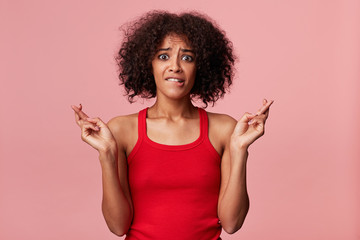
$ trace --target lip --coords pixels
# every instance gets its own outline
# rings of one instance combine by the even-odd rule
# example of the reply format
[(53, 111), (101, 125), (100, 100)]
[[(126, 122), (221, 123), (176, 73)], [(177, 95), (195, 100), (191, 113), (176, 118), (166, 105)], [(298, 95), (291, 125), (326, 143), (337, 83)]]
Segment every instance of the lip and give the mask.
[[(170, 84), (174, 84), (174, 85), (179, 87), (183, 87), (185, 83), (185, 80), (180, 78), (172, 77), (168, 77), (164, 79), (170, 83)], [(171, 81), (168, 79), (175, 79), (179, 81)]]
[(185, 80), (181, 78), (177, 77), (168, 77), (164, 79), (167, 81), (170, 79), (176, 79), (179, 81), (175, 81), (173, 82), (181, 83), (185, 82)]

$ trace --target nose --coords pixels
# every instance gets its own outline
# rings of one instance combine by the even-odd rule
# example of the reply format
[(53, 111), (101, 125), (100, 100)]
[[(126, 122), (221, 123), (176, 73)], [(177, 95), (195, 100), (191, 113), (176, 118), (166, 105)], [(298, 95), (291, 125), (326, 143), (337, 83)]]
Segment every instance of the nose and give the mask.
[(170, 61), (170, 65), (169, 70), (172, 72), (181, 72), (182, 70), (182, 69), (179, 62), (178, 58), (174, 58)]

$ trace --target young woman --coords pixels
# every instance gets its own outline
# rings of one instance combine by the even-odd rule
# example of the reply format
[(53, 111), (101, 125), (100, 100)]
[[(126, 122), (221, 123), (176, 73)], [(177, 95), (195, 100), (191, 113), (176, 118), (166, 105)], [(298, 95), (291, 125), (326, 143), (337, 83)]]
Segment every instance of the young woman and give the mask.
[(80, 126), (82, 140), (98, 150), (102, 173), (103, 192), (102, 211), (109, 229), (118, 236), (126, 235), (126, 240), (141, 239), (207, 239), (220, 239), (222, 227), (227, 233), (234, 233), (242, 226), (249, 207), (249, 200), (246, 187), (246, 165), (248, 154), (248, 147), (258, 138), (264, 134), (264, 125), (269, 113), (269, 108), (272, 102), (264, 99), (261, 107), (256, 114), (247, 113), (238, 121), (227, 115), (207, 112), (203, 109), (193, 105), (193, 100), (201, 100), (205, 106), (218, 100), (232, 83), (232, 69), (234, 62), (231, 43), (209, 18), (196, 13), (172, 14), (165, 12), (150, 12), (128, 27), (118, 58), (120, 69), (120, 79), (126, 90), (130, 101), (137, 96), (148, 98), (156, 97), (156, 101), (152, 106), (134, 114), (115, 117), (105, 124), (100, 118), (89, 118), (82, 110), (82, 106), (71, 106), (75, 112), (76, 123)]

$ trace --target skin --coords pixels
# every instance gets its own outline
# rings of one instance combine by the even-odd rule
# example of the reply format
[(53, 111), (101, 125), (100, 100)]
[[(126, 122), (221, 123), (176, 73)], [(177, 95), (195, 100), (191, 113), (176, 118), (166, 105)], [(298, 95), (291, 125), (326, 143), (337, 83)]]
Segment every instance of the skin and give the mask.
[[(198, 110), (191, 103), (190, 92), (195, 80), (196, 72), (196, 57), (186, 37), (172, 34), (165, 37), (152, 61), (152, 70), (157, 88), (157, 98), (155, 104), (148, 109), (147, 124), (147, 134), (150, 139), (156, 142), (169, 145), (180, 145), (193, 142), (200, 135)], [(82, 110), (82, 106), (72, 106), (75, 113), (75, 119), (81, 130), (81, 139), (99, 151), (99, 158), (102, 171), (103, 194), (102, 207), (103, 214), (109, 228), (114, 234), (121, 236), (128, 232), (133, 216), (133, 207), (128, 182), (126, 157), (130, 154), (137, 141), (137, 114), (116, 117), (105, 123), (99, 118), (89, 118)], [(218, 206), (218, 215), (223, 228), (228, 233), (233, 233), (241, 228), (249, 208), (249, 200), (246, 185), (246, 165), (248, 157), (248, 148), (253, 142), (264, 134), (265, 122), (269, 114), (269, 109), (273, 101), (268, 101), (264, 99), (262, 105), (256, 114), (246, 113), (238, 121), (227, 115), (208, 112), (209, 124), (209, 138), (211, 143), (222, 158), (221, 167), (221, 182)], [(182, 82), (169, 81), (169, 78), (178, 79)]]

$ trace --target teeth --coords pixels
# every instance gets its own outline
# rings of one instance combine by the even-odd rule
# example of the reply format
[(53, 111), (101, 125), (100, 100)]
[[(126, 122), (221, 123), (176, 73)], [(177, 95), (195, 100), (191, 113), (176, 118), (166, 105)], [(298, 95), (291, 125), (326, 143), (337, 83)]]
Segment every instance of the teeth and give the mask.
[(182, 82), (182, 80), (173, 78), (169, 78), (168, 80), (167, 78), (167, 81), (178, 82)]

